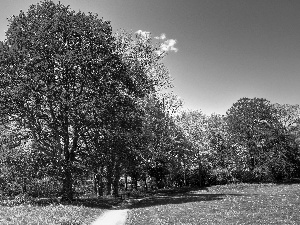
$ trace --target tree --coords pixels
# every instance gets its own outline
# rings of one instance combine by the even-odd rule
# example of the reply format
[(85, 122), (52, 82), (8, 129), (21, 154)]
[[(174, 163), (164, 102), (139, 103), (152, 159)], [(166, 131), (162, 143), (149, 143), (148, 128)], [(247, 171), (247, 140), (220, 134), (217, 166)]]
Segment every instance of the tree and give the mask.
[(59, 169), (58, 177), (62, 179), (63, 185), (62, 191), (63, 199), (72, 199), (73, 195), (72, 188), (72, 176), (76, 162), (83, 162), (79, 157), (83, 147), (85, 134), (91, 129), (96, 127), (105, 129), (105, 125), (110, 125), (110, 114), (116, 105), (121, 108), (137, 96), (142, 97), (146, 91), (138, 87), (132, 74), (128, 68), (123, 62), (116, 48), (115, 42), (109, 22), (98, 19), (96, 15), (71, 11), (68, 7), (47, 0), (36, 5), (31, 5), (27, 13), (22, 12), (17, 16), (13, 16), (9, 21), (10, 25), (6, 34), (7, 38), (0, 47), (0, 103), (2, 116), (7, 119), (12, 120), (30, 130), (32, 138), (40, 151), (54, 159)]
[[(22, 192), (26, 192), (27, 188), (27, 181), (32, 179), (36, 175), (35, 164), (32, 160), (31, 154), (32, 150), (32, 144), (28, 137), (26, 130), (18, 129), (13, 122), (9, 124), (5, 124), (1, 126), (0, 147), (0, 169), (1, 175), (0, 175), (7, 185), (14, 183), (18, 184), (21, 188)], [(16, 193), (21, 190), (19, 190), (10, 190)]]
[(271, 130), (275, 125), (276, 121), (274, 117), (274, 113), (270, 102), (265, 99), (259, 98), (250, 99), (246, 98), (242, 98), (235, 103), (233, 105), (227, 112), (227, 122), (229, 131), (232, 136), (236, 142), (241, 143), (244, 147), (248, 149), (248, 166), (252, 172), (261, 162), (259, 158), (260, 154), (261, 147), (265, 142)]
[[(275, 147), (281, 149), (281, 151), (278, 155), (277, 153), (278, 159), (276, 164), (281, 164), (281, 169), (285, 164), (286, 168), (280, 171), (276, 173), (279, 175), (286, 173), (288, 177), (292, 176), (298, 176), (300, 168), (299, 145), (298, 147), (297, 141), (299, 137), (300, 131), (299, 127), (300, 109), (299, 105), (295, 105), (283, 104), (284, 105), (277, 104), (273, 104), (276, 112), (276, 116), (279, 122), (280, 126), (277, 133), (277, 139), (273, 138), (273, 142), (275, 142)], [(274, 168), (275, 169), (278, 171), (278, 169)]]
[(255, 98), (251, 99), (243, 98), (234, 103), (233, 105), (227, 112), (227, 119), (228, 131), (231, 139), (234, 143), (239, 144), (247, 151), (243, 153), (247, 160), (247, 167), (254, 177), (252, 178), (259, 180), (271, 179), (280, 180), (287, 177), (291, 171), (290, 156), (295, 154), (295, 144), (293, 144), (285, 131), (286, 130), (283, 122), (285, 119), (281, 116), (280, 118), (280, 112), (268, 100), (260, 98)]
[(185, 135), (187, 139), (190, 144), (189, 153), (187, 154), (188, 158), (185, 162), (190, 164), (189, 166), (190, 170), (196, 174), (196, 181), (198, 186), (203, 186), (205, 183), (205, 178), (206, 168), (209, 164), (209, 160), (211, 153), (209, 150), (209, 140), (207, 134), (207, 116), (200, 111), (196, 110), (194, 111), (185, 111), (180, 114), (177, 118), (177, 123), (179, 127), (183, 130)]
[[(150, 34), (146, 37), (131, 33), (124, 30), (118, 30), (114, 35), (115, 39), (116, 49), (117, 53), (122, 56), (122, 60), (124, 64), (128, 67), (133, 75), (136, 82), (142, 83), (145, 85), (140, 86), (141, 90), (148, 91), (152, 94), (161, 92), (173, 87), (171, 78), (168, 70), (165, 66), (161, 61), (166, 56), (166, 52), (161, 52), (159, 43), (154, 43)], [(159, 51), (162, 54), (158, 54)], [(142, 72), (143, 76), (140, 76)]]
[(104, 112), (107, 123), (103, 123), (103, 117), (97, 122), (104, 125), (98, 126), (91, 129), (85, 134), (84, 141), (84, 148), (88, 151), (83, 153), (88, 160), (86, 164), (89, 169), (94, 172), (99, 187), (103, 185), (99, 181), (101, 177), (105, 176), (107, 180), (107, 191), (110, 193), (111, 184), (114, 183), (114, 193), (117, 194), (119, 176), (123, 173), (138, 177), (139, 175), (135, 170), (144, 171), (146, 166), (145, 158), (147, 158), (146, 142), (146, 138), (143, 133), (145, 121), (148, 112), (146, 106), (150, 97), (156, 94), (158, 90), (165, 89), (170, 86), (170, 77), (167, 70), (160, 61), (162, 57), (156, 54), (157, 48), (152, 42), (150, 36), (146, 39), (127, 32), (122, 30), (114, 34), (115, 53), (119, 56), (122, 62), (125, 66), (135, 86), (136, 95), (131, 95), (130, 98), (118, 98), (117, 102)]

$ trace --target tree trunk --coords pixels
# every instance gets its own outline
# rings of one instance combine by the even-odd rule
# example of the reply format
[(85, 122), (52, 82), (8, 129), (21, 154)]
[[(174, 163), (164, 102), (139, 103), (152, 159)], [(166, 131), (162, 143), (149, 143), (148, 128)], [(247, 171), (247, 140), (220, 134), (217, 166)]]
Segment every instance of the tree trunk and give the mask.
[(26, 179), (27, 178), (23, 177), (22, 189), (22, 193), (25, 194), (27, 192)]
[(186, 169), (184, 169), (183, 180), (184, 187), (185, 186), (187, 186), (186, 177)]
[(103, 171), (104, 167), (102, 165), (100, 168), (98, 183), (98, 188), (97, 197), (99, 197), (103, 196)]
[(113, 180), (112, 175), (113, 177), (112, 168), (110, 167), (108, 167), (107, 176), (106, 192), (107, 195), (111, 195), (111, 187)]
[(138, 181), (136, 177), (133, 178), (133, 184), (135, 185), (133, 185), (135, 190), (138, 190)]
[(99, 181), (98, 186), (97, 197), (99, 197), (103, 196), (103, 186), (102, 177), (101, 175)]
[(93, 185), (94, 193), (97, 194), (98, 179), (98, 173), (96, 172), (94, 172), (93, 181)]
[(202, 177), (202, 166), (200, 161), (198, 166), (200, 167), (198, 167), (199, 179), (199, 187), (202, 187), (202, 182), (203, 184)]
[(255, 149), (256, 145), (255, 144), (251, 142), (251, 143), (248, 144), (249, 152), (250, 159), (249, 160), (249, 168), (251, 172), (253, 172), (256, 166), (255, 157)]
[(125, 188), (126, 192), (128, 189), (128, 185), (127, 174), (125, 174)]
[(113, 193), (115, 197), (116, 195), (116, 198), (119, 194), (119, 187), (120, 171), (120, 167), (121, 166), (117, 165), (115, 167), (115, 172), (113, 184)]
[(148, 189), (147, 180), (147, 176), (145, 175), (144, 179), (145, 185), (145, 190), (147, 193)]
[(114, 167), (115, 163), (116, 155), (112, 152), (110, 155), (110, 159), (107, 166), (107, 182), (106, 189), (107, 195), (111, 195), (112, 190), (113, 178)]
[(97, 196), (98, 197), (102, 196), (103, 194), (102, 178), (101, 174), (100, 173), (96, 173), (94, 176), (94, 192)]
[(62, 197), (61, 201), (65, 202), (63, 201), (69, 202), (73, 200), (73, 196), (72, 183), (73, 183), (72, 176), (72, 165), (70, 161), (66, 161), (68, 162), (64, 162), (63, 181), (62, 193)]

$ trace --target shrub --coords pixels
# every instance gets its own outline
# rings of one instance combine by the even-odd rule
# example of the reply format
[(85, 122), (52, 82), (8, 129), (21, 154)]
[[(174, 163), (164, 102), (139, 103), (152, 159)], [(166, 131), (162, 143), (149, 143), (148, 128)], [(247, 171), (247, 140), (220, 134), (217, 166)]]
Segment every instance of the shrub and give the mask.
[(130, 192), (130, 196), (137, 198), (140, 197), (145, 197), (146, 195), (146, 193), (139, 190), (134, 189)]
[(214, 169), (210, 171), (209, 177), (209, 181), (210, 185), (218, 185), (231, 183), (233, 181), (233, 177), (229, 170), (224, 168), (225, 169)]

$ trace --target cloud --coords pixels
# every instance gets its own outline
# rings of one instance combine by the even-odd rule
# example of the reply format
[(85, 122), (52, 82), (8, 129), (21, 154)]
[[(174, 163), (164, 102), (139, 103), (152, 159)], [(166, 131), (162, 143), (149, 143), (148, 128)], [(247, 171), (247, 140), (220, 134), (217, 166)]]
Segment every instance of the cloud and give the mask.
[(159, 36), (153, 38), (163, 40), (166, 38), (166, 35), (163, 33)]
[(165, 52), (169, 52), (172, 51), (177, 52), (178, 50), (179, 49), (173, 46), (178, 42), (174, 39), (169, 39), (165, 41), (160, 45), (159, 51), (158, 49), (157, 51), (155, 52), (159, 55)]
[(176, 52), (179, 50), (175, 47), (173, 46), (175, 45), (177, 41), (174, 39), (169, 39), (165, 41), (160, 47), (161, 50), (166, 51), (172, 51)]
[(143, 39), (148, 39), (149, 38), (151, 33), (147, 31), (137, 30), (139, 31), (134, 32), (138, 35), (137, 36)]
[[(163, 33), (159, 36), (154, 37), (155, 39), (160, 40), (164, 40), (161, 44), (160, 44), (159, 48), (156, 52), (156, 54), (160, 55), (167, 52), (174, 51), (172, 52), (176, 52), (179, 50), (175, 47), (174, 47), (177, 42), (175, 39), (170, 39), (165, 40), (165, 38), (166, 39), (166, 35), (167, 34)], [(151, 33), (149, 31), (145, 31), (139, 30), (135, 32), (137, 38), (141, 38), (143, 40), (148, 40), (150, 37)]]

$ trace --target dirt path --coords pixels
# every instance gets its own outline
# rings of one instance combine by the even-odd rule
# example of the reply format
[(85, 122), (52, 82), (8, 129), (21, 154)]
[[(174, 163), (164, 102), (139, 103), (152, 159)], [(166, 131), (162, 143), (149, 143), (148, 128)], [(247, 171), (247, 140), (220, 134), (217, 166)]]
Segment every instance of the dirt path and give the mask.
[(124, 209), (126, 210), (109, 210), (104, 213), (95, 221), (90, 225), (125, 225), (127, 217), (128, 209)]

